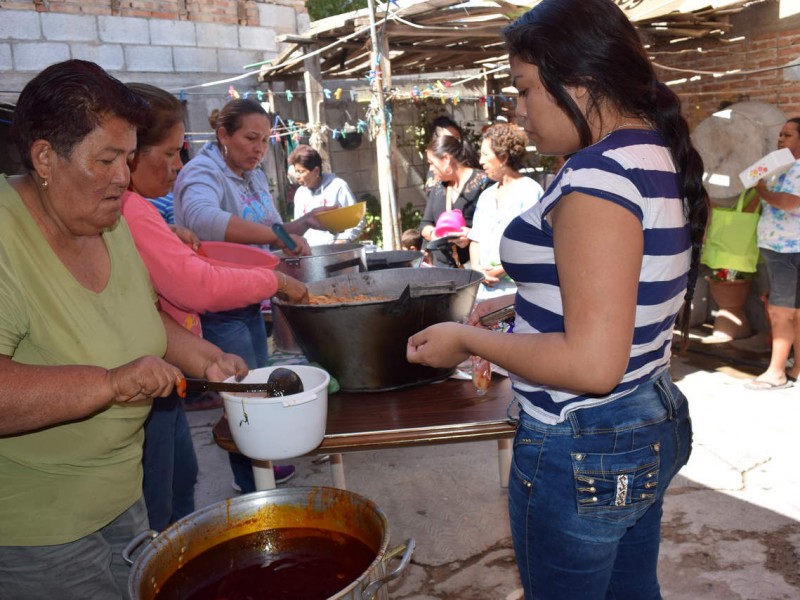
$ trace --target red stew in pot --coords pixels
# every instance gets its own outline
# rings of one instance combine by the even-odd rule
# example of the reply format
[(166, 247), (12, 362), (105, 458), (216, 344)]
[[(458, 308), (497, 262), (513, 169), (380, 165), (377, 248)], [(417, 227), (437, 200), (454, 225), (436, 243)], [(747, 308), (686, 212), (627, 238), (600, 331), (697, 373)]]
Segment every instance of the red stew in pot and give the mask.
[(308, 528), (281, 528), (255, 532), (229, 540), (211, 548), (189, 561), (169, 578), (156, 596), (156, 600), (255, 600), (259, 599), (280, 600), (326, 600), (363, 575), (377, 554), (357, 538), (339, 532)]

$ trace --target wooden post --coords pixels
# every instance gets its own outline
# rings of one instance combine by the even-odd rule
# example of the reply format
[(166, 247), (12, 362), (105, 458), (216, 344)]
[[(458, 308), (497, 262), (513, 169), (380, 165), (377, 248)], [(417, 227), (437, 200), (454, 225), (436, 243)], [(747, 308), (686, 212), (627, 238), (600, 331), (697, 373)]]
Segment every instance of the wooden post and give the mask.
[(391, 127), (387, 124), (384, 94), (384, 86), (388, 86), (391, 78), (388, 45), (385, 30), (382, 44), (378, 43), (375, 18), (375, 11), (374, 0), (368, 0), (371, 42), (371, 63), (376, 72), (376, 76), (373, 83), (373, 91), (380, 121), (377, 125), (376, 145), (379, 188), (381, 207), (383, 246), (384, 250), (395, 250), (400, 248), (400, 240), (399, 223), (392, 165), (392, 144)]
[[(305, 71), (303, 77), (306, 93), (306, 104), (308, 116), (308, 123), (311, 128), (310, 135), (310, 145), (318, 151), (322, 159), (323, 167), (323, 172), (330, 172), (330, 158), (325, 127), (325, 112), (323, 87), (319, 54), (304, 60)], [(312, 51), (313, 47), (309, 46), (306, 51)]]

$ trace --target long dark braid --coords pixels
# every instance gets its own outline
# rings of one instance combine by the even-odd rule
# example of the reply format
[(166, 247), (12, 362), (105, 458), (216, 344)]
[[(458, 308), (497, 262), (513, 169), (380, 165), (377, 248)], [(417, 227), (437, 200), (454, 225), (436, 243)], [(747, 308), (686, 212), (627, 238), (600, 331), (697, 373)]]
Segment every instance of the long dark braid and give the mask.
[(688, 125), (680, 111), (680, 101), (676, 94), (664, 84), (654, 80), (652, 95), (652, 111), (646, 116), (662, 134), (669, 145), (678, 171), (682, 179), (684, 199), (684, 207), (690, 228), (692, 247), (691, 260), (684, 305), (680, 315), (681, 334), (684, 341), (688, 340), (688, 335), (691, 307), (699, 271), (701, 250), (709, 214), (709, 200), (707, 192), (702, 182), (704, 167), (702, 159), (691, 142)]

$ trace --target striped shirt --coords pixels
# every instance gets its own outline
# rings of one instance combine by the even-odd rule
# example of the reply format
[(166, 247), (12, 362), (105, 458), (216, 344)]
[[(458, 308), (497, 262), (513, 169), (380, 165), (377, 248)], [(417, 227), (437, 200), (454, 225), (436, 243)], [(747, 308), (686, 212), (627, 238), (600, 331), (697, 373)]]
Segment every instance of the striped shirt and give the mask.
[(148, 198), (148, 200), (158, 211), (167, 224), (172, 225), (175, 223), (174, 218), (174, 202), (173, 193), (171, 192), (161, 197), (152, 199)]
[(528, 414), (546, 423), (554, 424), (562, 421), (574, 410), (607, 403), (630, 393), (641, 383), (668, 369), (673, 325), (683, 303), (691, 254), (690, 233), (680, 194), (680, 182), (669, 150), (658, 131), (629, 129), (617, 131), (571, 156), (538, 204), (512, 221), (505, 231), (501, 244), (502, 263), (506, 271), (517, 283), (515, 333), (564, 332), (564, 317), (553, 247), (553, 231), (545, 218), (564, 195), (577, 192), (613, 202), (635, 214), (643, 229), (644, 253), (638, 288), (634, 337), (625, 374), (618, 386), (608, 395), (599, 396), (545, 386), (512, 375), (515, 397)]

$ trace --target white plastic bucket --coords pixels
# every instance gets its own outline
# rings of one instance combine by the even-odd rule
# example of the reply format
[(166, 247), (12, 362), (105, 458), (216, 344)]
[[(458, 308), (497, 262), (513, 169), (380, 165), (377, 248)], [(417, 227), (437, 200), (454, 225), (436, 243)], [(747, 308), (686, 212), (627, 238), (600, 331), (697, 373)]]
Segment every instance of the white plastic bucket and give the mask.
[(287, 368), (293, 371), (300, 377), (304, 388), (303, 392), (280, 397), (266, 397), (259, 395), (222, 392), (225, 410), (233, 440), (241, 453), (251, 458), (259, 460), (276, 460), (302, 456), (315, 448), (323, 441), (326, 425), (329, 375), (325, 370), (311, 366), (290, 365), (269, 367), (252, 370), (242, 382), (247, 383), (260, 383), (267, 382), (271, 373), (278, 368)]

